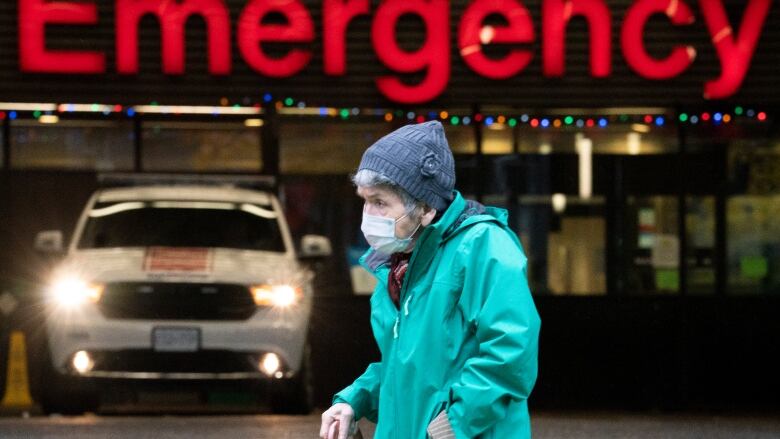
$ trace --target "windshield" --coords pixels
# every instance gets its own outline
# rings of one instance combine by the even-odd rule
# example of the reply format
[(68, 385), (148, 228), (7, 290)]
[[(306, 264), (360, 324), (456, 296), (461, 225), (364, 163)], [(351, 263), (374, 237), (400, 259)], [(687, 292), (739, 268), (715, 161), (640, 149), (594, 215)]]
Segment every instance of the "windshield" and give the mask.
[(281, 252), (285, 251), (276, 212), (267, 207), (247, 203), (172, 201), (127, 201), (110, 203), (97, 203), (90, 212), (77, 248), (142, 247), (161, 246), (170, 247), (218, 247)]

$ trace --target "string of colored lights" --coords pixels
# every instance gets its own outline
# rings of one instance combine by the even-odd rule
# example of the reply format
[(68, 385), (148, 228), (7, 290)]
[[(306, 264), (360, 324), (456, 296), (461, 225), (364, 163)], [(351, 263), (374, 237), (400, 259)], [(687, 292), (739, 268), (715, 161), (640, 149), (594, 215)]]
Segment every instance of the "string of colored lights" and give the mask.
[[(271, 93), (265, 93), (262, 98), (264, 105), (274, 105), (277, 112), (284, 115), (317, 116), (346, 120), (355, 117), (381, 117), (385, 122), (404, 121), (412, 123), (420, 123), (431, 120), (439, 120), (454, 126), (480, 124), (489, 127), (494, 125), (512, 127), (523, 125), (541, 129), (574, 127), (579, 128), (604, 128), (614, 123), (640, 123), (661, 127), (671, 122), (695, 125), (708, 123), (713, 125), (728, 124), (739, 119), (749, 119), (765, 122), (769, 117), (767, 112), (737, 105), (728, 111), (681, 112), (675, 117), (668, 113), (658, 114), (598, 114), (589, 116), (566, 114), (559, 115), (522, 113), (518, 114), (504, 114), (460, 113), (443, 110), (418, 112), (398, 109), (362, 108), (308, 107), (306, 103), (289, 97), (275, 101)], [(123, 114), (130, 118), (138, 114), (187, 115), (220, 115), (253, 116), (263, 115), (264, 111), (260, 102), (251, 106), (230, 105), (227, 98), (222, 98), (219, 105), (211, 106), (160, 105), (156, 102), (146, 105), (128, 106), (104, 104), (0, 103), (0, 120), (18, 118), (20, 113), (31, 112), (33, 117), (40, 120), (41, 116), (47, 116), (46, 121), (57, 121), (56, 114), (79, 113), (100, 113), (104, 115)]]

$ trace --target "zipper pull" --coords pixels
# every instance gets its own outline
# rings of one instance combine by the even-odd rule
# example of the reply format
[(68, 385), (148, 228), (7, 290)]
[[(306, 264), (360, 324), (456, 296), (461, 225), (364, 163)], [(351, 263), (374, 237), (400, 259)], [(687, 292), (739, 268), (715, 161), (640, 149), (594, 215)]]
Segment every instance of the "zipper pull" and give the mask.
[(394, 338), (397, 339), (398, 337), (398, 328), (400, 317), (398, 316), (397, 315), (393, 329)]
[(410, 295), (406, 301), (404, 305), (404, 315), (407, 316), (408, 316), (409, 312), (409, 304), (413, 296), (414, 295)]

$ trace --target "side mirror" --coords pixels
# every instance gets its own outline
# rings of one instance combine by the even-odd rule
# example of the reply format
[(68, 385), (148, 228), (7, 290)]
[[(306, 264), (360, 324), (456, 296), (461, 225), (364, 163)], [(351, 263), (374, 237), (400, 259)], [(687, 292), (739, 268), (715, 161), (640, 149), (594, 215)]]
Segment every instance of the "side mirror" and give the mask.
[(303, 235), (301, 242), (301, 248), (299, 254), (300, 258), (321, 258), (329, 256), (332, 254), (332, 248), (330, 240), (327, 237), (319, 235)]
[(35, 250), (45, 254), (54, 255), (58, 255), (64, 253), (64, 247), (63, 242), (64, 240), (62, 231), (58, 230), (51, 230), (49, 231), (45, 231), (39, 232), (36, 236), (34, 246)]

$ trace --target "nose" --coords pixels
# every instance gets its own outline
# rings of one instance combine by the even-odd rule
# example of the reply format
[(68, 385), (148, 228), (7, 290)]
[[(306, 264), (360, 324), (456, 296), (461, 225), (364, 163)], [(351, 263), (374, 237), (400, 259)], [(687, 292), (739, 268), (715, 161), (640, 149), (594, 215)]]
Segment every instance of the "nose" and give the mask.
[(369, 203), (364, 203), (363, 210), (366, 213), (370, 215), (377, 216), (384, 216), (378, 210), (375, 206), (373, 206)]

